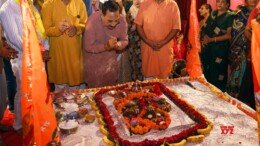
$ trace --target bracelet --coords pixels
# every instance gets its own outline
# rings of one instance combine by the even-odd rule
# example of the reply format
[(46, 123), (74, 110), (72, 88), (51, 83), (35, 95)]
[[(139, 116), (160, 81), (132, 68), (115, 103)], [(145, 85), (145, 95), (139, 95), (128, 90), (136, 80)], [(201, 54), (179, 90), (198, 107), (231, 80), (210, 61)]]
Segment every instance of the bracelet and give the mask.
[(214, 37), (214, 41), (217, 42), (216, 37)]

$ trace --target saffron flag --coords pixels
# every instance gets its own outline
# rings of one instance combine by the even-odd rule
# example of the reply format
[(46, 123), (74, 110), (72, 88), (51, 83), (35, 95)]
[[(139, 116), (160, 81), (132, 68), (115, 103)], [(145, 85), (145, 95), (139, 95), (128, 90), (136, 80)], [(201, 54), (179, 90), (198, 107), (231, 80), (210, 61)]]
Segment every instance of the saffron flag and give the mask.
[(254, 85), (255, 97), (256, 107), (258, 122), (258, 133), (259, 139), (258, 139), (260, 142), (260, 64), (259, 60), (260, 52), (260, 25), (255, 19), (251, 21), (252, 29), (252, 40), (251, 47), (252, 65), (253, 79)]
[(187, 66), (186, 66), (189, 76), (193, 77), (197, 77), (202, 75), (202, 72), (200, 59), (199, 54), (201, 47), (200, 42), (199, 31), (200, 31), (198, 19), (197, 14), (196, 4), (196, 0), (192, 0), (191, 3), (189, 21), (189, 26), (188, 39), (191, 46), (191, 47), (187, 54)]
[(52, 101), (51, 96), (48, 89), (46, 72), (42, 58), (39, 42), (35, 29), (35, 20), (29, 8), (27, 0), (21, 0), (21, 4), (23, 21), (23, 40), (22, 69), (21, 92), (22, 121), (23, 127), (23, 145), (26, 146), (36, 145), (39, 146), (45, 146), (58, 141), (57, 130), (57, 124), (54, 112), (52, 105)]

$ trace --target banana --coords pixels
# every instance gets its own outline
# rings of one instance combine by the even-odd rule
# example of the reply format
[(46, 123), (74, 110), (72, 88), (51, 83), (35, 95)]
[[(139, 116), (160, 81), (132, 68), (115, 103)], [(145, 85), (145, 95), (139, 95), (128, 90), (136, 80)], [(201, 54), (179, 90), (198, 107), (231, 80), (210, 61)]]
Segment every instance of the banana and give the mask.
[(115, 143), (114, 142), (109, 140), (106, 135), (104, 138), (103, 136), (103, 140), (107, 145), (108, 146), (115, 146)]
[(98, 111), (98, 107), (94, 105), (92, 106), (91, 106), (93, 110)]
[(97, 110), (96, 115), (99, 119), (100, 118), (102, 117), (101, 113), (98, 111)]
[(92, 105), (96, 105), (96, 102), (92, 100), (93, 101), (89, 101), (89, 104)]
[(202, 135), (209, 134), (212, 129), (211, 125), (209, 124), (206, 128), (202, 129), (198, 129), (197, 132), (200, 134), (204, 134)]
[(100, 125), (105, 125), (105, 123), (100, 117), (98, 121)]
[(204, 138), (206, 136), (202, 135), (197, 135), (195, 136), (191, 136), (187, 138), (187, 141), (190, 142), (201, 142)]
[(90, 102), (91, 107), (96, 106), (96, 103), (94, 102)]
[(186, 140), (184, 139), (178, 143), (167, 144), (170, 146), (185, 146), (186, 144)]
[(90, 104), (95, 102), (93, 99), (89, 98), (88, 97), (88, 101)]
[(96, 106), (96, 103), (93, 101), (89, 101), (89, 104), (92, 106)]
[(105, 126), (101, 126), (100, 128), (100, 132), (104, 134), (104, 135), (108, 135), (109, 134), (108, 131), (103, 127)]
[(209, 121), (208, 120), (208, 124), (213, 128), (214, 125), (213, 122)]

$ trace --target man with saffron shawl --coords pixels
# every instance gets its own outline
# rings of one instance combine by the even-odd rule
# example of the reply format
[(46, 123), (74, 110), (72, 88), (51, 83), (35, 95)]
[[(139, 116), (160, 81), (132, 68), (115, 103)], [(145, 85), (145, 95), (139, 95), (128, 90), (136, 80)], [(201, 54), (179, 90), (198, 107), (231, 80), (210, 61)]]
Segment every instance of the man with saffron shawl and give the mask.
[(142, 40), (141, 44), (142, 66), (142, 72), (146, 79), (157, 78), (168, 78), (172, 69), (173, 59), (173, 49), (172, 51), (173, 38), (181, 28), (179, 8), (176, 2), (172, 0), (147, 0), (142, 3), (139, 11), (135, 20), (135, 22), (137, 25), (137, 30)]

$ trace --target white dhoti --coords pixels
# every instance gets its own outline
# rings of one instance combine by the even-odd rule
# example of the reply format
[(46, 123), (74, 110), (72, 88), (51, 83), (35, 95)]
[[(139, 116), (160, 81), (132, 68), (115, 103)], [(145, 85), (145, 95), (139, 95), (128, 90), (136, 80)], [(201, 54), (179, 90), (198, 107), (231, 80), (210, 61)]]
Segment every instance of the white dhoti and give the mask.
[(14, 110), (15, 118), (13, 128), (16, 130), (18, 130), (22, 128), (22, 124), (21, 109), (21, 79), (22, 63), (22, 54), (20, 51), (18, 54), (18, 58), (11, 60), (12, 68), (13, 71), (16, 78), (17, 87), (16, 91), (17, 90), (14, 101)]
[(6, 80), (4, 72), (4, 71), (3, 69), (2, 74), (0, 74), (0, 122), (2, 119), (7, 106), (7, 93)]

